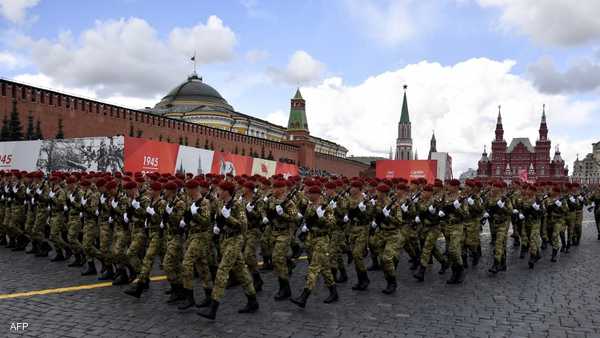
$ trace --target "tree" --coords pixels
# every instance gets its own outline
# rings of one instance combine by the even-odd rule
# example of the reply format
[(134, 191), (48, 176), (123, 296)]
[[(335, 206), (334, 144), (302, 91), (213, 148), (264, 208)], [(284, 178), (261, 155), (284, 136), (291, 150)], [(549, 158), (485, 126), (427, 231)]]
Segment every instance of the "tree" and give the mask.
[(34, 136), (35, 134), (34, 139), (42, 140), (43, 138), (43, 136), (41, 128), (41, 121), (38, 119), (36, 123), (35, 131)]
[(17, 110), (17, 101), (13, 99), (13, 107), (8, 124), (9, 140), (16, 141), (23, 140), (23, 133), (18, 111)]
[(6, 116), (5, 114), (2, 123), (2, 128), (0, 132), (0, 140), (3, 141), (8, 141), (9, 139), (9, 129), (8, 122), (9, 122), (7, 114)]
[(35, 135), (34, 134), (34, 130), (33, 115), (30, 113), (27, 118), (27, 127), (25, 139), (28, 140), (33, 140)]
[(55, 137), (57, 139), (64, 139), (63, 122), (62, 118), (59, 118), (58, 121), (58, 131)]

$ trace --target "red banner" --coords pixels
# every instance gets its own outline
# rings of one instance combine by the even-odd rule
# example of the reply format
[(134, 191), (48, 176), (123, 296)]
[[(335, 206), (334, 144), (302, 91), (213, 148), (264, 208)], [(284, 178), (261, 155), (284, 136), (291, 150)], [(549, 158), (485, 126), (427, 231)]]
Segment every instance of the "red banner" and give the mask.
[(124, 171), (151, 173), (149, 172), (170, 173), (174, 173), (179, 147), (179, 145), (175, 144), (166, 143), (139, 138), (125, 137), (124, 148)]
[(425, 178), (430, 183), (435, 181), (437, 170), (437, 161), (427, 160), (380, 160), (376, 162), (376, 176), (381, 179), (386, 178), (403, 178), (409, 180), (420, 178)]
[(295, 176), (299, 175), (298, 168), (296, 165), (292, 164), (277, 162), (276, 169), (276, 174), (281, 174), (286, 178), (291, 176)]
[(216, 174), (220, 174), (224, 175), (228, 174), (237, 175), (242, 175), (244, 174), (251, 175), (252, 171), (252, 158), (247, 156), (236, 155), (228, 153), (220, 152), (214, 152), (212, 164), (211, 173)]

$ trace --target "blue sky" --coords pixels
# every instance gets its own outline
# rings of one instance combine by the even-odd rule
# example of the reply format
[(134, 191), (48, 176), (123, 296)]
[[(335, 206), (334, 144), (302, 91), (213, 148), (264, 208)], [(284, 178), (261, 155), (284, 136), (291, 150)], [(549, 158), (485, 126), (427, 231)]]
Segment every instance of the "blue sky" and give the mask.
[[(534, 141), (542, 102), (549, 105), (550, 133), (561, 143), (568, 161), (574, 160), (574, 154), (588, 152), (584, 146), (597, 138), (599, 109), (600, 57), (597, 47), (600, 36), (600, 26), (593, 14), (600, 11), (600, 2), (558, 0), (543, 2), (532, 0), (400, 0), (263, 1), (259, 0), (203, 1), (162, 1), (116, 0), (92, 1), (0, 0), (0, 28), (3, 38), (0, 44), (0, 76), (73, 92), (132, 107), (152, 105), (171, 88), (183, 81), (192, 68), (189, 58), (195, 49), (200, 57), (199, 73), (239, 111), (283, 124), (296, 86), (301, 86), (308, 101), (309, 124), (312, 132), (346, 145), (353, 154), (386, 154), (394, 141), (403, 83), (409, 83), (409, 103), (416, 145), (421, 155), (426, 153), (432, 128), (455, 156), (456, 172), (473, 166), (484, 144), (492, 138), (496, 105), (506, 106), (507, 137), (528, 136)], [(353, 122), (366, 115), (382, 124), (367, 125), (361, 132), (378, 135), (362, 144), (354, 137)], [(457, 86), (446, 79), (471, 80)], [(477, 86), (480, 81), (491, 81), (491, 86)], [(479, 123), (478, 134), (469, 128)], [(471, 90), (473, 99), (463, 94)], [(446, 128), (453, 122), (458, 128)]]

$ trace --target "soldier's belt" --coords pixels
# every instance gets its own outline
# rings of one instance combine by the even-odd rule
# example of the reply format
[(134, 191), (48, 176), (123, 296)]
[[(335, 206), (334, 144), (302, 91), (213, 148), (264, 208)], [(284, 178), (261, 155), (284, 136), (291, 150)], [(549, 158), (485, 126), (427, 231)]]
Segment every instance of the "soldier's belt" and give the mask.
[(230, 232), (223, 232), (223, 239), (226, 239), (234, 237), (241, 235), (241, 232), (239, 231), (234, 231)]

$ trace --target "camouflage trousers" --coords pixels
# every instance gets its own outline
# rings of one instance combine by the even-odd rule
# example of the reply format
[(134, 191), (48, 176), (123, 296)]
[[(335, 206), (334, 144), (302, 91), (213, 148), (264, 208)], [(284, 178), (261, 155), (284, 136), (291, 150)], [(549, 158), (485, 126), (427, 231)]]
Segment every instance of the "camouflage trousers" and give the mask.
[(66, 218), (62, 212), (63, 211), (57, 211), (53, 212), (50, 218), (50, 239), (54, 244), (56, 251), (63, 250), (69, 247), (68, 243), (63, 239), (63, 234), (67, 229), (65, 222)]
[(82, 220), (79, 214), (69, 214), (67, 225), (67, 240), (71, 249), (74, 254), (83, 254), (83, 249), (82, 244), (79, 237), (81, 232), (82, 226)]
[(524, 222), (522, 227), (520, 236), (521, 240), (521, 248), (528, 248), (529, 253), (531, 257), (536, 257), (539, 253), (541, 242), (541, 237), (540, 232), (541, 222), (538, 218), (538, 220), (528, 220)]
[(257, 228), (248, 229), (248, 230), (245, 234), (244, 247), (243, 251), (245, 262), (250, 272), (254, 272), (258, 270), (258, 263), (257, 259), (256, 254), (260, 239), (260, 230)]
[(372, 255), (379, 257), (381, 257), (383, 249), (381, 245), (383, 239), (382, 236), (382, 231), (381, 229), (377, 229), (371, 234), (370, 235), (368, 241), (368, 245)]
[(323, 275), (324, 280), (327, 287), (333, 286), (335, 283), (333, 275), (330, 266), (331, 262), (330, 253), (331, 244), (328, 235), (323, 235), (321, 236), (312, 236), (312, 243), (313, 247), (312, 252), (312, 258), (308, 267), (305, 285), (305, 288), (312, 290), (315, 286), (320, 275)]
[(46, 230), (48, 218), (47, 209), (39, 207), (41, 208), (36, 211), (34, 219), (34, 224), (31, 230), (30, 236), (33, 241), (42, 242), (46, 237)]
[(273, 255), (272, 256), (275, 275), (279, 278), (286, 280), (288, 280), (288, 267), (287, 263), (288, 255), (290, 249), (291, 239), (290, 231), (287, 228), (282, 230), (273, 230), (272, 234), (274, 239)]
[(98, 224), (99, 232), (99, 252), (100, 258), (104, 264), (108, 265), (112, 263), (112, 259), (111, 246), (113, 235), (113, 230), (112, 223), (109, 223), (109, 220), (103, 217), (99, 218), (99, 226)]
[(261, 249), (261, 255), (264, 257), (271, 257), (273, 254), (274, 240), (271, 225), (267, 225), (262, 233), (260, 241)]
[(121, 223), (115, 227), (112, 249), (113, 264), (118, 264), (122, 265), (128, 263), (127, 250), (129, 246), (131, 239), (131, 233)]
[(148, 242), (148, 246), (144, 257), (142, 263), (140, 272), (138, 275), (138, 280), (142, 282), (148, 281), (153, 267), (155, 258), (160, 256), (164, 242), (163, 238), (158, 231), (151, 230), (149, 235)]
[(404, 241), (402, 247), (411, 258), (418, 258), (419, 246), (419, 240), (418, 233), (415, 228), (405, 223), (400, 230)]
[(4, 203), (5, 202), (0, 202), (0, 236), (5, 236), (7, 233), (5, 222), (4, 222), (6, 214), (6, 207)]
[(576, 242), (577, 242), (581, 239), (582, 233), (583, 212), (583, 209), (579, 210), (577, 210), (576, 215), (575, 225), (574, 234)]
[(386, 276), (395, 276), (395, 267), (399, 256), (400, 250), (403, 246), (405, 242), (400, 229), (389, 229), (385, 230), (381, 229), (380, 231), (381, 235), (380, 238), (380, 242), (376, 245), (382, 249), (382, 255), (383, 271)]
[[(462, 256), (462, 249), (464, 232), (464, 228), (462, 223), (452, 223), (446, 225), (446, 231), (445, 236), (446, 240), (446, 244), (448, 251), (448, 260), (451, 265), (461, 266), (463, 265)], [(498, 237), (496, 239), (498, 242)]]
[[(330, 268), (344, 268), (344, 263), (342, 255), (344, 253), (346, 246), (346, 240), (345, 233), (343, 229), (336, 228), (332, 231), (328, 240), (330, 247), (329, 254), (328, 256), (330, 260)], [(312, 250), (314, 251), (314, 242)]]
[[(18, 236), (24, 234), (24, 229), (26, 218), (25, 210), (24, 205), (20, 204), (12, 206), (9, 218), (8, 226), (9, 232), (12, 236)], [(14, 202), (17, 203), (19, 202)]]
[[(187, 289), (193, 289), (194, 268), (198, 271), (202, 282), (202, 288), (212, 288), (212, 275), (210, 271), (209, 265), (211, 261), (212, 235), (212, 231), (197, 232), (199, 233), (190, 234), (187, 240), (187, 248), (183, 257), (181, 278), (182, 278), (183, 287)], [(220, 255), (223, 255), (222, 250)]]
[(442, 235), (441, 231), (440, 226), (432, 226), (428, 227), (424, 227), (421, 232), (423, 239), (423, 241), (420, 258), (420, 264), (424, 267), (428, 266), (430, 260), (432, 256), (436, 258), (440, 264), (446, 264), (447, 260), (445, 256), (441, 253), (436, 244), (438, 239)]
[(478, 219), (468, 221), (464, 225), (464, 248), (465, 250), (469, 249), (471, 253), (476, 253), (481, 244), (480, 237), (480, 224)]
[(503, 222), (493, 224), (496, 231), (496, 238), (494, 250), (494, 258), (497, 263), (501, 263), (502, 261), (506, 259), (506, 248), (508, 232), (509, 224), (507, 220)]
[(559, 220), (557, 219), (558, 220), (553, 220), (548, 222), (548, 224), (551, 230), (551, 244), (553, 249), (558, 250), (561, 248), (560, 233), (564, 231), (565, 223), (564, 219)]
[(367, 271), (364, 261), (364, 257), (367, 251), (368, 239), (368, 230), (367, 225), (353, 225), (350, 231), (350, 244), (352, 251), (352, 255), (355, 266), (357, 271), (363, 272)]
[(25, 213), (25, 217), (24, 232), (28, 237), (31, 237), (32, 231), (34, 230), (35, 224), (35, 212), (30, 208), (32, 207), (28, 207)]
[(575, 232), (576, 222), (577, 218), (576, 211), (571, 211), (567, 213), (565, 220), (566, 228), (567, 226), (566, 240), (571, 243), (575, 241), (576, 237)]
[(84, 219), (82, 246), (85, 256), (89, 259), (95, 258), (98, 259), (100, 258), (100, 252), (96, 245), (96, 241), (98, 237), (98, 225), (95, 217), (91, 217)]
[(131, 241), (126, 253), (127, 259), (130, 266), (136, 273), (140, 273), (142, 263), (142, 259), (144, 256), (146, 246), (147, 236), (144, 229), (139, 227), (132, 230)]
[(230, 272), (236, 280), (240, 282), (246, 295), (251, 296), (256, 295), (252, 278), (247, 268), (242, 255), (242, 245), (243, 239), (241, 235), (234, 236), (224, 239), (220, 242), (222, 259), (219, 264), (215, 279), (212, 295), (212, 300), (219, 301), (224, 297), (224, 291), (228, 283)]
[(171, 284), (181, 284), (182, 261), (183, 259), (183, 241), (180, 235), (174, 234), (166, 234), (166, 242), (165, 255), (163, 261), (163, 269), (166, 273), (167, 279)]

